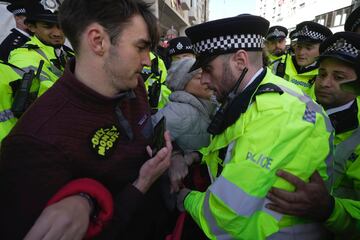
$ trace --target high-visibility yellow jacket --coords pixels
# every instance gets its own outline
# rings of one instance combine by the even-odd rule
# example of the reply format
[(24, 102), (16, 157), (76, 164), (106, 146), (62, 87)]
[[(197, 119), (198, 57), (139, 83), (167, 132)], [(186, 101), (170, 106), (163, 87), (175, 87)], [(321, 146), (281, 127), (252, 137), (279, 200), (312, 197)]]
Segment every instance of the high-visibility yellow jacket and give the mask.
[[(334, 170), (334, 184), (330, 193), (335, 197), (335, 205), (333, 213), (326, 222), (328, 228), (339, 235), (339, 239), (346, 235), (346, 239), (360, 239), (360, 127), (359, 128), (335, 135), (335, 147)], [(357, 110), (360, 106), (360, 98), (356, 98)], [(360, 126), (360, 114), (358, 111), (357, 120)]]
[(307, 182), (313, 171), (318, 170), (323, 178), (327, 180), (331, 170), (333, 156), (332, 145), (333, 130), (330, 122), (322, 108), (292, 84), (278, 77), (268, 71), (259, 86), (266, 86), (271, 83), (277, 88), (281, 89), (283, 93), (276, 92), (263, 88), (261, 94), (252, 97), (250, 103), (247, 108), (233, 124), (229, 126), (220, 134), (215, 136), (208, 147), (201, 150), (203, 158), (210, 170), (213, 182), (205, 192), (191, 191), (184, 200), (184, 206), (207, 236), (212, 239), (292, 239), (296, 235), (297, 239), (320, 239), (327, 234), (325, 228), (320, 224), (296, 217), (284, 215), (269, 210), (265, 206), (268, 202), (266, 196), (271, 187), (276, 187), (291, 191), (295, 190), (291, 184), (276, 176), (276, 172), (280, 169), (286, 170)]
[(22, 78), (23, 71), (22, 70), (4, 63), (0, 61), (0, 144), (2, 140), (7, 135), (15, 124), (17, 119), (12, 112), (11, 109), (13, 98), (13, 92), (9, 82), (11, 82)]
[[(40, 61), (43, 59), (44, 63), (39, 79), (34, 79), (33, 84), (32, 82), (31, 92), (38, 92), (38, 96), (42, 95), (46, 90), (50, 88), (53, 84), (62, 74), (64, 70), (64, 66), (60, 63), (59, 59), (56, 55), (54, 47), (47, 45), (43, 43), (34, 35), (25, 45), (10, 52), (9, 59), (9, 63), (10, 63), (26, 71), (32, 70), (36, 73), (39, 66)], [(63, 57), (65, 61), (70, 57), (74, 56), (73, 52), (67, 47), (63, 46), (64, 52), (64, 56)]]
[[(168, 100), (170, 93), (171, 95), (171, 90), (167, 88), (168, 87), (164, 84), (167, 76), (167, 70), (164, 61), (158, 56), (157, 56), (152, 52), (150, 52), (150, 59), (152, 63), (156, 57), (157, 58), (158, 64), (158, 73), (161, 74), (160, 78), (161, 86), (160, 95), (159, 97), (157, 109), (160, 109), (164, 107), (169, 100)], [(158, 77), (156, 73), (151, 72), (151, 66), (147, 66), (143, 68), (143, 73), (145, 73), (149, 75), (147, 79), (144, 79), (145, 83), (146, 90), (148, 91), (150, 86), (156, 81), (157, 81)]]

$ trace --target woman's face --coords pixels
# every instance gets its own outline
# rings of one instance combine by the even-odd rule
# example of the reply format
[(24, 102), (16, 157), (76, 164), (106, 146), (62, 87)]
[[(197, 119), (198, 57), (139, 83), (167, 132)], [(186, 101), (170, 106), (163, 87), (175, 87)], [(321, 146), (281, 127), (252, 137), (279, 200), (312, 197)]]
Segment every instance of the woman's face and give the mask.
[(200, 79), (201, 79), (202, 70), (199, 70), (199, 72), (193, 76), (193, 78), (187, 83), (184, 90), (192, 94), (197, 97), (209, 100), (211, 95), (213, 94), (213, 91), (209, 89), (207, 85), (201, 83)]

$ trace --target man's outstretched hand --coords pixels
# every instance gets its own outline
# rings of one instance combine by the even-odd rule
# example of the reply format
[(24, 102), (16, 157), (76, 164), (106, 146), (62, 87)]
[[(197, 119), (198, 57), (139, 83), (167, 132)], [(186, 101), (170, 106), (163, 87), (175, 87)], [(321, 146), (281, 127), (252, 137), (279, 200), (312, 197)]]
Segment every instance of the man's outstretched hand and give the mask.
[(323, 180), (317, 171), (314, 172), (310, 178), (310, 182), (306, 183), (301, 179), (285, 171), (280, 170), (277, 175), (295, 186), (295, 191), (291, 192), (274, 187), (268, 192), (267, 198), (271, 200), (271, 203), (267, 204), (266, 207), (274, 211), (284, 214), (308, 218), (319, 221), (325, 221), (332, 213), (334, 206), (334, 200), (327, 190)]

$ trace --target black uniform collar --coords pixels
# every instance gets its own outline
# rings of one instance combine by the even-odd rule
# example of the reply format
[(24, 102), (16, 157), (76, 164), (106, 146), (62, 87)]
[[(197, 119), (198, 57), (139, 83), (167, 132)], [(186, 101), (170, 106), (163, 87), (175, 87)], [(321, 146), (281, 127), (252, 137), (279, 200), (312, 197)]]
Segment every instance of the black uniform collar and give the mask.
[(352, 105), (348, 108), (344, 110), (334, 113), (329, 115), (329, 117), (333, 126), (335, 130), (335, 134), (339, 134), (352, 130), (356, 129), (359, 125), (358, 117), (358, 110), (357, 101), (355, 100)]
[(295, 56), (292, 56), (292, 61), (297, 72), (299, 74), (312, 71), (313, 70), (318, 68), (319, 66), (318, 60), (314, 63), (308, 66), (302, 67), (297, 64)]
[(249, 86), (246, 87), (243, 92), (242, 92), (237, 96), (235, 98), (229, 105), (227, 109), (224, 110), (224, 115), (225, 115), (222, 129), (224, 130), (228, 127), (235, 123), (242, 113), (246, 112), (247, 109), (254, 94), (261, 82), (265, 76), (267, 71), (265, 67), (264, 69)]

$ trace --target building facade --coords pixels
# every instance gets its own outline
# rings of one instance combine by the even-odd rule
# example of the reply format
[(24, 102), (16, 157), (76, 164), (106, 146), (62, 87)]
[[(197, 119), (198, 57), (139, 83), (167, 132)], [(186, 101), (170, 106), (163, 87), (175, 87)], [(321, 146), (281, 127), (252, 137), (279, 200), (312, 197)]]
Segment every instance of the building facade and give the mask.
[(155, 15), (158, 19), (161, 33), (161, 35), (165, 37), (168, 31), (174, 30), (180, 36), (185, 34), (184, 32), (187, 27), (198, 24), (204, 22), (208, 20), (209, 12), (209, 0), (150, 0), (146, 0), (146, 2), (153, 3), (153, 11)]
[(360, 4), (360, 0), (284, 0), (257, 0), (256, 4), (257, 14), (265, 18), (270, 21), (270, 25), (281, 25), (288, 28), (289, 32), (293, 30), (297, 24), (303, 21), (315, 21), (330, 28), (334, 32), (344, 31), (344, 24), (346, 19), (354, 8), (355, 9)]

